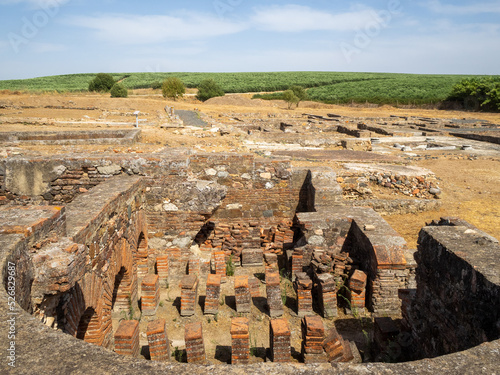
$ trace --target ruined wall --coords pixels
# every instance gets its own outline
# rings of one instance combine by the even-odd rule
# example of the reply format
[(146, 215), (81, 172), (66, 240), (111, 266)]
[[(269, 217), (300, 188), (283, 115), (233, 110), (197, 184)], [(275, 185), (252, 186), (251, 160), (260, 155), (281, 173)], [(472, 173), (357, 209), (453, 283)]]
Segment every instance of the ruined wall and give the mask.
[[(398, 296), (398, 289), (406, 287), (411, 281), (413, 264), (408, 264), (406, 259), (409, 251), (403, 238), (397, 234), (383, 218), (370, 208), (354, 207), (337, 206), (322, 207), (317, 213), (297, 213), (296, 223), (303, 233), (307, 243), (316, 247), (322, 246), (331, 250), (333, 258), (341, 251), (349, 255), (351, 264), (368, 274), (367, 299), (367, 307), (376, 314), (399, 315), (401, 303)], [(311, 262), (310, 257), (304, 261)]]
[(410, 292), (414, 299), (404, 307), (405, 324), (410, 328), (418, 349), (416, 357), (433, 357), (471, 348), (484, 342), (500, 339), (500, 268), (498, 262), (500, 255), (500, 246), (497, 240), (468, 225), (451, 225), (426, 227), (420, 232), (418, 250), (416, 254), (417, 266), (417, 289)]

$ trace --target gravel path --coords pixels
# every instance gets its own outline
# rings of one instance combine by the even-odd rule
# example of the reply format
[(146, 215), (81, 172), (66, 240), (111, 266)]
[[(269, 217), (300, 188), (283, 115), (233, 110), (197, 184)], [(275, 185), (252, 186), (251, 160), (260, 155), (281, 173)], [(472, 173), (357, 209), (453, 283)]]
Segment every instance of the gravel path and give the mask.
[(176, 110), (176, 114), (180, 117), (183, 122), (185, 126), (191, 126), (204, 127), (209, 125), (199, 117), (198, 112), (194, 111), (182, 110)]

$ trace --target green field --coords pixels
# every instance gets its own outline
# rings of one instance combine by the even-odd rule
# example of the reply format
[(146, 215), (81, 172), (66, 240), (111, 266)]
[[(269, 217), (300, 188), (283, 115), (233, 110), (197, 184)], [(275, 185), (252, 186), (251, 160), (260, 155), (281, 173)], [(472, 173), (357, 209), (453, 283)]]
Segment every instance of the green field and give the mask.
[[(181, 79), (188, 88), (195, 88), (204, 79), (210, 78), (215, 80), (223, 89), (227, 93), (264, 92), (284, 91), (292, 85), (298, 85), (308, 88), (308, 96), (312, 100), (339, 104), (353, 102), (362, 103), (366, 102), (382, 104), (435, 104), (446, 99), (450, 93), (454, 85), (463, 79), (473, 77), (465, 75), (426, 75), (375, 73), (315, 72), (272, 72), (268, 73), (120, 73), (112, 74), (115, 79), (120, 81), (129, 89), (149, 88), (154, 82), (160, 82), (169, 77), (175, 76)], [(95, 77), (95, 74), (74, 74), (70, 75), (52, 76), (21, 80), (12, 80), (0, 81), (0, 90), (43, 92), (55, 91), (60, 92), (70, 92), (87, 91), (89, 82)], [(264, 99), (279, 98), (279, 95), (263, 96)]]

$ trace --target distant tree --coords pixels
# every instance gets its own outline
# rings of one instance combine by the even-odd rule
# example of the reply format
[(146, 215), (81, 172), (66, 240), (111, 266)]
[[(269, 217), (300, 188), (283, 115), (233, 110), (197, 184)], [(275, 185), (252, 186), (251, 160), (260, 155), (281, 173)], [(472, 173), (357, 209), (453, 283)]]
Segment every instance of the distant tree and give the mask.
[(111, 88), (110, 93), (111, 91), (111, 97), (118, 98), (124, 98), (128, 97), (128, 91), (122, 84), (118, 83), (117, 83)]
[(162, 87), (163, 96), (166, 98), (177, 100), (178, 97), (183, 97), (186, 91), (185, 86), (181, 80), (179, 78), (175, 77), (171, 77), (169, 78), (163, 82)]
[(111, 74), (103, 73), (99, 73), (89, 84), (89, 91), (98, 92), (109, 92), (114, 85), (115, 81)]
[(155, 90), (163, 88), (162, 87), (162, 82), (158, 81), (156, 81), (151, 84), (151, 88)]
[(306, 90), (301, 86), (291, 86), (290, 89), (298, 99), (297, 103), (297, 107), (298, 107), (300, 102), (306, 100), (308, 97)]
[(292, 105), (295, 104), (299, 105), (297, 104), (301, 101), (300, 100), (294, 93), (291, 89), (284, 91), (283, 94), (283, 99), (288, 105), (288, 109), (291, 109)]
[(205, 101), (211, 98), (215, 97), (224, 96), (225, 94), (221, 87), (212, 79), (207, 79), (202, 81), (198, 87), (198, 91), (197, 98), (201, 101)]

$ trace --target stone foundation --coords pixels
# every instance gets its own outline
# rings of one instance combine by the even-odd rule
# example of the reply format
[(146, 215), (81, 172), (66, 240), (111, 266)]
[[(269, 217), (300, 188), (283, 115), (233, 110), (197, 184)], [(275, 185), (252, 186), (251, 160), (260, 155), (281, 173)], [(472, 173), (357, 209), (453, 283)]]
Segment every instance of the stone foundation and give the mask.
[(250, 313), (252, 304), (252, 301), (249, 284), (249, 277), (245, 275), (246, 276), (236, 276), (234, 283), (235, 294), (236, 304), (236, 311), (239, 313)]
[(218, 313), (219, 308), (221, 283), (221, 275), (214, 275), (210, 274), (207, 279), (206, 286), (206, 294), (204, 310), (204, 314), (210, 314), (214, 315)]

